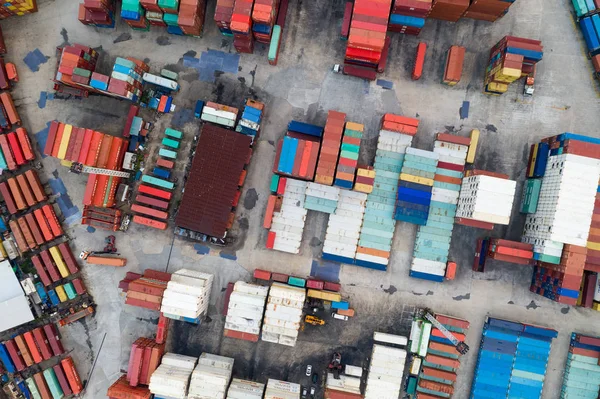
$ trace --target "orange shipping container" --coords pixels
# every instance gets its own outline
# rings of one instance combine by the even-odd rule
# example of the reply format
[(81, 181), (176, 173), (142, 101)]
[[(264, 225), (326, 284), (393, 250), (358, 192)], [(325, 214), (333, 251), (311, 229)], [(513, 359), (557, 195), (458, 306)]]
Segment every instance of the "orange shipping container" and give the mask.
[(27, 367), (31, 367), (34, 363), (33, 359), (27, 347), (24, 339), (22, 335), (19, 335), (14, 338), (14, 340), (20, 352)]
[(71, 357), (67, 357), (61, 361), (61, 365), (64, 371), (67, 378), (72, 391), (76, 395), (80, 393), (83, 388), (79, 375), (74, 365), (73, 361)]
[(37, 346), (33, 335), (31, 331), (29, 331), (23, 334), (24, 338), (30, 353), (35, 363), (40, 363), (43, 359), (39, 350)]
[(42, 373), (41, 372), (36, 374), (33, 377), (38, 390), (42, 398), (43, 399), (53, 399), (44, 377)]
[(51, 241), (54, 237), (49, 226), (46, 218), (43, 213), (44, 212), (40, 209), (36, 209), (33, 213), (38, 225), (45, 240), (46, 241)]
[(24, 196), (16, 178), (8, 178), (7, 182), (16, 206), (18, 210), (22, 210), (27, 209), (27, 204), (25, 200)]
[(32, 233), (29, 227), (25, 218), (23, 217), (16, 219), (22, 234), (30, 249), (34, 249), (38, 247), (36, 243)]
[(457, 360), (446, 358), (439, 356), (428, 354), (425, 359), (427, 362), (449, 367), (457, 369), (460, 365), (460, 362)]
[(31, 145), (27, 132), (24, 128), (20, 127), (16, 131), (17, 137), (25, 158), (28, 161), (35, 159), (35, 154)]
[(36, 204), (37, 202), (34, 197), (34, 195), (30, 187), (24, 174), (21, 174), (16, 176), (16, 178), (19, 188), (21, 188), (24, 198), (28, 206), (30, 207)]
[(24, 253), (28, 251), (29, 251), (29, 247), (20, 229), (18, 224), (15, 220), (11, 220), (10, 222), (9, 220), (9, 226), (15, 240), (18, 248), (20, 252)]
[(94, 168), (97, 164), (99, 153), (103, 139), (104, 135), (100, 132), (94, 131), (91, 140), (85, 163), (85, 165), (94, 166)]
[(277, 196), (273, 195), (270, 195), (268, 201), (266, 211), (264, 219), (263, 226), (265, 228), (270, 229), (271, 226), (274, 209)]
[(51, 154), (52, 157), (57, 157), (62, 140), (65, 128), (65, 124), (61, 123), (60, 122), (55, 136)]
[(97, 160), (97, 168), (106, 168), (107, 166), (108, 160), (111, 150), (113, 140), (113, 136), (108, 135), (104, 135), (100, 146), (99, 153)]
[(128, 261), (124, 258), (97, 256), (91, 255), (87, 257), (86, 262), (89, 264), (101, 265), (105, 265), (119, 267), (125, 266)]
[(25, 172), (25, 176), (33, 192), (35, 198), (37, 202), (42, 202), (48, 199), (47, 198), (46, 194), (37, 174), (34, 170), (29, 170)]
[(452, 386), (436, 382), (420, 379), (418, 383), (420, 387), (427, 389), (452, 395), (454, 393), (454, 389)]

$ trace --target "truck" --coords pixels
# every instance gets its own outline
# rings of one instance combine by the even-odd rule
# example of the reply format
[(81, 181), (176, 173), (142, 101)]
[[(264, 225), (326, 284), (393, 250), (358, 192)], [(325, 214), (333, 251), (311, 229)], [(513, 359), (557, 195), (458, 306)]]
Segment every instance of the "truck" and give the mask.
[(524, 89), (524, 95), (531, 96), (533, 96), (534, 92), (534, 87), (536, 70), (536, 66), (534, 64), (533, 70), (526, 78)]
[(89, 306), (75, 312), (73, 308), (70, 309), (71, 314), (59, 320), (58, 323), (61, 327), (72, 323), (94, 313), (94, 306)]

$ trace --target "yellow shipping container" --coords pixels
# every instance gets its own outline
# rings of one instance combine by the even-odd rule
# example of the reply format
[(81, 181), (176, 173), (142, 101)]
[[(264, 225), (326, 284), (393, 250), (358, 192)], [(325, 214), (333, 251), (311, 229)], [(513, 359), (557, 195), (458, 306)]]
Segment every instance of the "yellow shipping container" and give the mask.
[(375, 178), (375, 174), (376, 174), (375, 170), (371, 170), (362, 168), (358, 168), (357, 171), (357, 175), (360, 176), (371, 178)]
[(327, 301), (336, 302), (340, 302), (341, 300), (341, 295), (338, 293), (331, 292), (318, 290), (314, 289), (308, 289), (307, 296), (310, 297), (320, 299)]
[(594, 250), (600, 250), (600, 243), (589, 242), (588, 240), (587, 247), (588, 248)]
[(401, 173), (400, 176), (400, 180), (408, 181), (411, 182), (415, 183), (429, 186), (433, 186), (434, 180), (432, 179), (425, 178), (411, 175), (403, 173)]
[(364, 130), (364, 125), (352, 122), (346, 122), (346, 124), (345, 128), (351, 130), (363, 132)]
[(72, 131), (72, 125), (66, 124), (64, 130), (62, 138), (57, 156), (58, 159), (60, 159), (64, 160), (65, 158)]
[(51, 247), (49, 250), (52, 257), (60, 273), (63, 278), (67, 277), (70, 274), (67, 267), (63, 260), (59, 250), (58, 247), (54, 246), (56, 247)]
[(356, 183), (354, 187), (354, 191), (356, 191), (369, 194), (370, 193), (373, 191), (373, 186), (360, 183)]
[(476, 152), (480, 134), (480, 131), (477, 129), (473, 129), (470, 134), (471, 142), (469, 146), (468, 152), (467, 155), (466, 162), (471, 164), (474, 163)]
[(493, 82), (488, 84), (488, 89), (492, 91), (504, 93), (508, 90), (508, 84), (498, 83)]
[(62, 285), (60, 285), (55, 287), (55, 291), (61, 303), (62, 302), (66, 302), (68, 299), (68, 298), (64, 289)]

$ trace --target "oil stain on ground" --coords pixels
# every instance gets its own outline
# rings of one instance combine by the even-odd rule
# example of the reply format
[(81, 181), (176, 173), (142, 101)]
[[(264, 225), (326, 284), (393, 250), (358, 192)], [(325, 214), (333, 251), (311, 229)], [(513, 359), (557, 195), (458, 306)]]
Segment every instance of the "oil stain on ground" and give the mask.
[(156, 39), (156, 43), (161, 46), (167, 46), (171, 44), (170, 39), (169, 37), (165, 36), (160, 36)]
[(113, 42), (114, 44), (131, 40), (132, 39), (132, 35), (131, 34), (126, 32), (119, 35)]
[(246, 210), (250, 210), (254, 208), (258, 199), (258, 195), (256, 191), (256, 189), (252, 188), (247, 191), (244, 201), (244, 207)]
[(451, 298), (456, 301), (469, 300), (470, 298), (470, 293), (468, 293), (464, 295), (461, 295), (457, 296)]

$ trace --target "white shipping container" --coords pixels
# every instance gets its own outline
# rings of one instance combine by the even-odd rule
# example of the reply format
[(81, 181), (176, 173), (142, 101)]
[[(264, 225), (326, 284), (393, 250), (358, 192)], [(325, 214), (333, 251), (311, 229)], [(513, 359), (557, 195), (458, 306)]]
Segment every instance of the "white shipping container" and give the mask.
[(175, 91), (179, 90), (179, 86), (177, 82), (163, 77), (154, 75), (149, 73), (144, 73), (142, 78), (146, 82), (157, 85), (170, 90)]
[(262, 399), (264, 391), (265, 385), (256, 382), (238, 379), (234, 378), (231, 383), (228, 390), (227, 397), (229, 399)]
[(362, 367), (355, 366), (351, 365), (345, 365), (344, 372), (348, 375), (360, 378), (362, 377), (363, 371)]
[(380, 342), (398, 345), (401, 346), (407, 346), (408, 341), (407, 337), (403, 336), (385, 333), (375, 331), (373, 337), (375, 342)]

